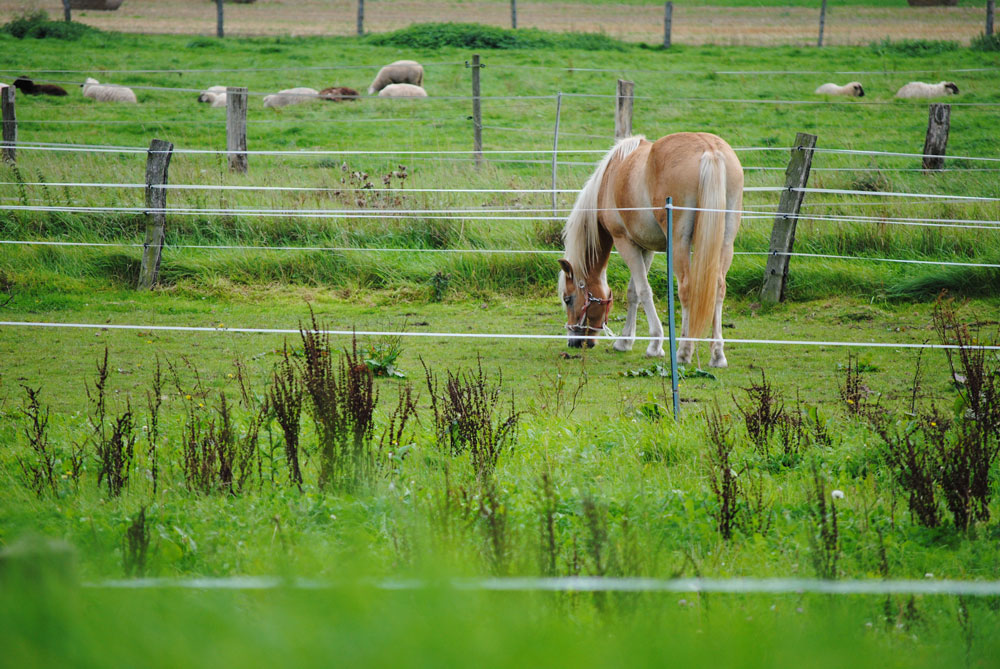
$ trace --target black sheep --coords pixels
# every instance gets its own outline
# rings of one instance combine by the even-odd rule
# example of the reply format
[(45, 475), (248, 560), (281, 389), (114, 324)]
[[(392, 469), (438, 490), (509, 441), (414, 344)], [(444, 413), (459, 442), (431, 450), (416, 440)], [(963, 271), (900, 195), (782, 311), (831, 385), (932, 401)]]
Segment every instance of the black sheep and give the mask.
[(13, 85), (19, 90), (28, 95), (42, 95), (63, 96), (67, 96), (67, 91), (59, 86), (51, 84), (36, 84), (31, 80), (25, 77), (20, 77), (15, 80)]

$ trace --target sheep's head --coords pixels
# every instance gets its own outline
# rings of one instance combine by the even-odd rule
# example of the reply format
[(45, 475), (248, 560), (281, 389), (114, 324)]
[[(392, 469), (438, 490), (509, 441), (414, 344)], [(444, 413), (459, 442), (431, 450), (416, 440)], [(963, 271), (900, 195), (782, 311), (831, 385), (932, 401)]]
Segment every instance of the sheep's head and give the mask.
[(945, 90), (951, 94), (957, 95), (959, 92), (957, 85), (952, 82), (943, 82)]
[(99, 83), (98, 80), (94, 79), (95, 78), (88, 77), (82, 85), (81, 83), (81, 88), (84, 88), (89, 85), (95, 85)]
[(14, 87), (21, 90), (30, 90), (34, 88), (34, 83), (29, 78), (23, 77), (18, 77), (13, 83)]
[(855, 96), (860, 97), (864, 97), (865, 93), (861, 83), (859, 82), (852, 82), (850, 85), (853, 91)]

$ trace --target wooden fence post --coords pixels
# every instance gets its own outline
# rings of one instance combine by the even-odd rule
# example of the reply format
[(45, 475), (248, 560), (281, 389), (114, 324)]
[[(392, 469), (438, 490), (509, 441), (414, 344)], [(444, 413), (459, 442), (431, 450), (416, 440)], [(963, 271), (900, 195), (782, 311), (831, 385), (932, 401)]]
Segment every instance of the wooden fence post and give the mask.
[(163, 140), (153, 139), (147, 155), (145, 198), (147, 210), (147, 222), (142, 261), (138, 284), (139, 290), (150, 289), (157, 282), (164, 236), (165, 221), (166, 189), (158, 186), (165, 186), (168, 178), (168, 168), (174, 144)]
[(798, 132), (786, 172), (785, 190), (781, 194), (779, 205), (774, 221), (770, 243), (770, 254), (767, 261), (761, 297), (762, 302), (776, 303), (783, 300), (790, 258), (787, 254), (792, 252), (798, 214), (805, 194), (794, 188), (803, 188), (807, 185), (817, 136)]
[(227, 141), (228, 163), (230, 171), (244, 174), (248, 171), (247, 146), (247, 123), (248, 89), (244, 87), (227, 87)]
[(556, 191), (557, 183), (557, 156), (559, 140), (559, 133), (561, 110), (561, 92), (557, 92), (554, 137), (552, 160), (552, 198), (551, 196), (553, 215), (557, 215), (557, 195)]
[(995, 0), (988, 0), (987, 5), (987, 9), (985, 29), (985, 35), (988, 37), (993, 36), (994, 28)]
[(671, 44), (672, 18), (673, 4), (672, 0), (665, 3), (664, 30), (663, 48), (670, 48)]
[(826, 10), (827, 6), (827, 0), (822, 0), (820, 16), (819, 23), (819, 28), (818, 41), (817, 46), (822, 48), (823, 44), (825, 23)]
[(15, 104), (16, 89), (12, 86), (7, 86), (0, 97), (0, 110), (2, 110), (2, 137), (3, 143), (2, 156), (3, 160), (12, 164), (16, 163), (17, 126)]
[(632, 132), (633, 104), (634, 92), (634, 82), (619, 79), (617, 83), (615, 121), (615, 136), (616, 140), (630, 136)]
[(932, 103), (929, 109), (929, 120), (923, 153), (922, 166), (925, 171), (943, 170), (950, 125), (950, 104)]
[(364, 0), (358, 0), (357, 11), (357, 35), (362, 36), (364, 35)]
[(517, 29), (517, 7), (516, 0), (511, 0), (510, 4), (511, 8), (511, 23), (512, 29)]
[(217, 16), (217, 38), (224, 38), (224, 0), (216, 0)]
[(479, 70), (483, 67), (480, 62), (480, 58), (479, 54), (474, 54), (470, 65), (467, 61), (466, 66), (472, 69), (472, 107), (474, 130), (474, 155), (476, 167), (480, 167), (482, 163), (482, 120), (480, 90), (480, 74)]
[(70, 0), (62, 0), (62, 3), (64, 11), (64, 22), (72, 22), (72, 15), (70, 3)]

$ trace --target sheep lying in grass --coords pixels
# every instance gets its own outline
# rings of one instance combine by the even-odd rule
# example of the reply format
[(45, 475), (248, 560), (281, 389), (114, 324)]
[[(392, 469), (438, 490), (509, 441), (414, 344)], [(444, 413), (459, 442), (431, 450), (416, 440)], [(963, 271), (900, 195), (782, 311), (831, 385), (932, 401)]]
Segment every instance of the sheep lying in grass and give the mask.
[(900, 98), (928, 98), (939, 97), (952, 94), (956, 95), (960, 92), (955, 83), (942, 81), (936, 84), (930, 84), (922, 82), (909, 82), (898, 90), (895, 97)]
[(13, 82), (13, 86), (27, 95), (38, 95), (67, 96), (67, 91), (58, 85), (50, 84), (35, 84), (31, 79), (24, 77), (19, 77)]
[(382, 89), (378, 94), (379, 97), (390, 97), (394, 98), (413, 97), (427, 97), (427, 94), (423, 88), (416, 85), (401, 83), (391, 84)]
[(414, 60), (399, 60), (381, 68), (368, 89), (368, 94), (372, 95), (392, 84), (412, 84), (418, 87), (422, 86), (424, 72), (422, 66)]
[(865, 93), (861, 83), (857, 82), (851, 82), (842, 86), (831, 83), (826, 83), (820, 86), (815, 90), (815, 94), (824, 95), (838, 95), (858, 97), (863, 97)]
[(325, 100), (333, 101), (337, 102), (342, 101), (355, 101), (359, 99), (359, 95), (358, 91), (347, 87), (329, 87), (319, 92), (319, 97)]
[(95, 79), (91, 78), (87, 78), (84, 84), (82, 84), (83, 96), (101, 102), (110, 102), (137, 103), (137, 99), (135, 94), (130, 88), (122, 86), (109, 84), (101, 84)]
[(264, 107), (274, 108), (309, 102), (318, 98), (318, 91), (314, 89), (306, 87), (298, 87), (279, 91), (279, 93), (270, 95), (264, 97), (263, 102)]
[(198, 98), (198, 103), (212, 103), (219, 94), (225, 94), (227, 90), (227, 86), (211, 86), (200, 94)]

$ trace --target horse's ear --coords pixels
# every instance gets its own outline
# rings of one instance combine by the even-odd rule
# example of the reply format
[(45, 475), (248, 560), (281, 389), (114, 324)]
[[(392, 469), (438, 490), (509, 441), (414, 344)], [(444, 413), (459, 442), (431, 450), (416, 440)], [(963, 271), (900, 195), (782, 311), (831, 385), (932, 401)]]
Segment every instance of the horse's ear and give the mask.
[(563, 272), (565, 273), (567, 280), (572, 280), (573, 276), (572, 266), (566, 258), (561, 258), (558, 262)]

